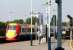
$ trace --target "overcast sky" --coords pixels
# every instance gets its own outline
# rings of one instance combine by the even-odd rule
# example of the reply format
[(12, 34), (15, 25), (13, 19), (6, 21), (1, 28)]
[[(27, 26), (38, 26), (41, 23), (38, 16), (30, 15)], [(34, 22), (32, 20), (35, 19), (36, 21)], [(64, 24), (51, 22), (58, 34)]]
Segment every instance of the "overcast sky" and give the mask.
[[(31, 6), (31, 0), (0, 0), (0, 21), (5, 21), (3, 22), (12, 20), (17, 19), (24, 19), (24, 20), (28, 17), (30, 16)], [(64, 8), (62, 10), (63, 14), (62, 12), (63, 16), (62, 14), (63, 20), (64, 21), (68, 21), (68, 19), (66, 17), (67, 14), (71, 14), (69, 15), (73, 16), (73, 10), (72, 3), (73, 5), (73, 0), (63, 0), (63, 2), (62, 6), (63, 4), (62, 8)], [(48, 0), (32, 0), (32, 9), (36, 9), (36, 11), (39, 11), (43, 13), (45, 12), (45, 6), (43, 4)], [(55, 0), (53, 0), (53, 1), (54, 1)], [(46, 21), (46, 18), (45, 19)]]

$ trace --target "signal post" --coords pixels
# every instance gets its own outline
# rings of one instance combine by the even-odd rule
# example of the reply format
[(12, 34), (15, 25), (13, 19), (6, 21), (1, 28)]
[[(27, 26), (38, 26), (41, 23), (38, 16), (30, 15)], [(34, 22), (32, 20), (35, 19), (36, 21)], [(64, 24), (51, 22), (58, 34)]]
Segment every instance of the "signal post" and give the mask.
[(62, 48), (62, 32), (61, 28), (63, 27), (61, 27), (62, 23), (61, 25), (62, 21), (62, 0), (56, 0), (56, 1), (58, 8), (58, 15), (57, 28), (57, 48), (54, 50), (64, 50), (64, 48)]

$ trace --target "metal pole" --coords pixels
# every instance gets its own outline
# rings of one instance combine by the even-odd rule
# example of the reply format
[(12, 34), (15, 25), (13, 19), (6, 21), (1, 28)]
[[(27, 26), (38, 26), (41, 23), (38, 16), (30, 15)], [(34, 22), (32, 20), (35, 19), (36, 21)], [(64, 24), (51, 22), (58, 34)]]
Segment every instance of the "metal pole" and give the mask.
[(47, 27), (48, 33), (48, 50), (51, 50), (51, 42), (50, 31), (50, 23), (51, 11), (51, 0), (49, 2), (49, 9), (48, 7), (49, 11), (48, 9), (49, 14), (48, 12), (49, 17), (48, 15), (48, 22), (47, 20), (48, 25), (48, 29)]
[(33, 14), (32, 9), (32, 0), (31, 0), (30, 4), (31, 2), (31, 32), (30, 37), (31, 35), (30, 39), (31, 37), (30, 44), (32, 47), (32, 12)]
[(61, 40), (61, 33), (62, 35), (61, 28), (61, 22), (62, 18), (61, 20), (62, 15), (62, 11), (61, 7), (62, 9), (61, 4), (61, 0), (59, 0), (58, 9), (58, 17), (57, 28), (57, 32), (58, 30), (57, 34), (58, 32), (57, 37), (57, 44), (58, 42), (57, 47), (61, 47), (62, 42), (61, 44), (62, 41)]
[(72, 41), (73, 43), (72, 37), (73, 39), (72, 35), (73, 37), (72, 32), (73, 28), (72, 30), (73, 23), (72, 25), (73, 19), (70, 19), (70, 44), (71, 46), (69, 47), (72, 47)]
[(56, 2), (58, 6), (58, 15), (57, 28), (57, 32), (58, 30), (57, 35), (57, 48), (54, 50), (64, 50), (62, 47), (62, 30), (61, 32), (62, 27), (60, 26), (62, 26), (61, 21), (62, 23), (62, 0), (56, 0)]
[(36, 17), (35, 28), (35, 34), (36, 32), (35, 38), (37, 41), (37, 19)]
[[(46, 2), (46, 6), (47, 5), (49, 5), (49, 9), (48, 6), (47, 7), (47, 23), (46, 27), (47, 25), (46, 30), (47, 28), (46, 33), (46, 42), (48, 42), (48, 50), (51, 50), (51, 42), (50, 31), (50, 16), (51, 12), (50, 14), (51, 10), (50, 12), (51, 7), (50, 9), (51, 4), (51, 0), (50, 1), (50, 5), (49, 2)], [(48, 14), (48, 12), (49, 12), (49, 13)], [(48, 17), (48, 15), (49, 15), (49, 16)]]
[(48, 41), (48, 37), (47, 34), (48, 36), (47, 24), (46, 25), (46, 44)]
[(31, 44), (30, 44), (32, 47), (32, 15), (31, 18)]
[(70, 27), (70, 39), (72, 42), (72, 27)]

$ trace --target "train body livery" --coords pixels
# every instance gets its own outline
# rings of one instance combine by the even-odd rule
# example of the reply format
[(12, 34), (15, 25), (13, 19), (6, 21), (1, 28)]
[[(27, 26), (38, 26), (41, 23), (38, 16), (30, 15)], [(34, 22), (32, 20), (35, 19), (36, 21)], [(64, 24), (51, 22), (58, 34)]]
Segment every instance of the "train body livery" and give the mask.
[(6, 40), (17, 40), (16, 37), (18, 37), (20, 33), (20, 24), (16, 23), (11, 23), (7, 25), (6, 34)]

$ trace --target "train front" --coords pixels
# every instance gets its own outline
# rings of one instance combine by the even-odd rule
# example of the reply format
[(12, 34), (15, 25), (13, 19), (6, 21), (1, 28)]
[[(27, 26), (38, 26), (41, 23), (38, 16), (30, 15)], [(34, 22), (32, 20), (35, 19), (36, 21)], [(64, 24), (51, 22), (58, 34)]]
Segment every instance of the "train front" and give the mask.
[(20, 32), (20, 25), (17, 23), (11, 23), (9, 24), (8, 24), (6, 32), (6, 40), (9, 41), (14, 41), (18, 40), (18, 39)]

